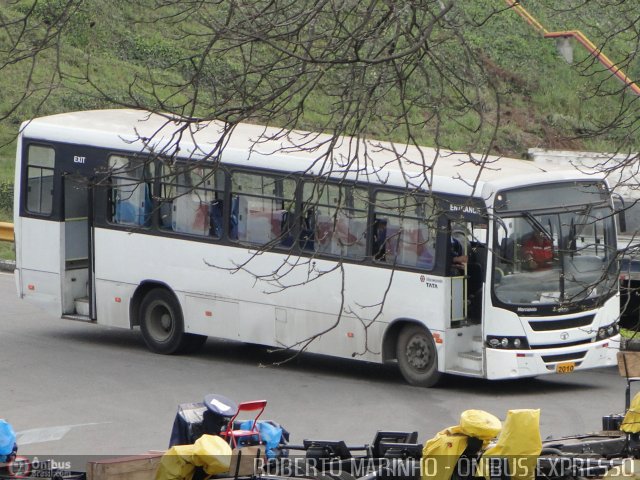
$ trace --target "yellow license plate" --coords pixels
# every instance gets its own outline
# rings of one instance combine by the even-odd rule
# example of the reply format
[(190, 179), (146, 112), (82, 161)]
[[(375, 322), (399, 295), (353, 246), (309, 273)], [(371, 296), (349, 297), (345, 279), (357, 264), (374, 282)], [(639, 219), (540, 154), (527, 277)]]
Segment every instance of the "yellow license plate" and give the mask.
[(571, 373), (574, 371), (575, 367), (575, 362), (567, 362), (563, 363), (560, 363), (556, 365), (556, 373), (561, 374), (566, 374)]

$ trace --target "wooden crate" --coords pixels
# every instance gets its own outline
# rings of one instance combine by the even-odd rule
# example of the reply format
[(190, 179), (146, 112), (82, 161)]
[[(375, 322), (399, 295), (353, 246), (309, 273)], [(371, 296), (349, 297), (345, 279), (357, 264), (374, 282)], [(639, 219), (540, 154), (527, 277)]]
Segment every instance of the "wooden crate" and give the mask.
[(148, 454), (115, 458), (92, 462), (87, 463), (87, 480), (154, 480), (156, 472), (163, 453), (152, 453)]
[(620, 375), (624, 377), (640, 377), (640, 351), (619, 351), (617, 354), (618, 367)]

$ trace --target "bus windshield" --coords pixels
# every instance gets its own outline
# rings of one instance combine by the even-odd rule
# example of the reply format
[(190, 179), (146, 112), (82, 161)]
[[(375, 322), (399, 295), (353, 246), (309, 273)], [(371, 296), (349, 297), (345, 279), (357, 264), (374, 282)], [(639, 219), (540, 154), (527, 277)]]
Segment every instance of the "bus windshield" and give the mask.
[[(615, 286), (616, 277), (615, 273), (616, 243), (612, 208), (603, 202), (570, 206), (552, 209), (505, 211), (497, 214), (494, 248), (495, 255), (493, 281), (494, 296), (500, 303), (514, 305), (566, 305), (589, 299), (607, 298)], [(559, 190), (545, 201), (558, 201)], [(538, 191), (529, 193), (545, 197), (548, 192)], [(535, 208), (535, 199), (529, 204)]]

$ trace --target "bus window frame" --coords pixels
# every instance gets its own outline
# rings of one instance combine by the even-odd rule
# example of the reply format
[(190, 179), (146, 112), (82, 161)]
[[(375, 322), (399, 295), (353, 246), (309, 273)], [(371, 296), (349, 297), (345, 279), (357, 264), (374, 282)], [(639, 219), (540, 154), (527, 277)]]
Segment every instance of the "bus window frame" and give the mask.
[[(359, 257), (343, 256), (339, 254), (330, 253), (316, 249), (311, 250), (299, 248), (297, 251), (299, 255), (314, 258), (325, 258), (331, 261), (345, 261), (348, 263), (359, 264), (378, 265), (371, 260), (370, 250), (371, 238), (371, 223), (368, 221), (372, 219), (371, 209), (372, 187), (377, 186), (368, 182), (357, 183), (357, 182), (343, 178), (338, 178), (319, 176), (315, 176), (306, 174), (300, 176), (299, 197), (299, 204), (300, 212), (306, 212), (308, 209), (304, 196), (304, 187), (306, 183), (324, 185), (342, 188), (355, 188), (365, 190), (368, 203), (364, 209), (353, 208), (354, 211), (361, 212), (365, 212), (367, 221), (363, 232), (365, 241), (364, 254)], [(330, 205), (326, 205), (323, 203), (316, 203), (314, 207), (321, 206), (325, 206), (329, 208), (334, 208)], [(314, 244), (316, 239), (314, 234)], [(347, 195), (344, 199), (348, 199)]]
[[(20, 198), (19, 214), (21, 217), (41, 219), (41, 220), (62, 221), (60, 202), (61, 178), (60, 171), (59, 152), (56, 143), (46, 142), (24, 138), (23, 142), (21, 155)], [(28, 174), (29, 168), (29, 147), (34, 146), (53, 149), (54, 155), (54, 166), (52, 170), (53, 174), (52, 187), (53, 191), (51, 197), (52, 206), (49, 213), (36, 212), (28, 209), (28, 198), (29, 178)]]
[[(156, 211), (157, 209), (155, 193), (157, 172), (157, 163), (156, 159), (146, 154), (142, 154), (135, 152), (111, 152), (106, 153), (104, 166), (106, 170), (104, 175), (106, 196), (105, 203), (104, 219), (105, 223), (112, 227), (123, 230), (141, 232), (139, 231), (152, 232), (159, 229), (157, 227)], [(143, 177), (147, 175), (146, 171), (149, 165), (153, 166), (154, 172), (145, 182), (144, 178), (137, 185), (143, 185), (146, 183), (151, 187), (150, 198), (152, 203), (148, 223), (136, 224), (129, 224), (119, 223), (113, 220), (114, 214), (112, 210), (114, 206), (113, 194), (114, 188), (113, 179), (115, 175), (109, 164), (111, 158), (116, 156), (121, 157), (125, 157), (131, 160), (142, 160)], [(144, 156), (144, 159), (139, 158)]]
[[(153, 193), (152, 197), (156, 204), (153, 209), (152, 214), (153, 217), (152, 226), (155, 231), (154, 235), (185, 239), (197, 241), (203, 241), (207, 243), (219, 243), (225, 240), (228, 229), (225, 221), (228, 204), (226, 200), (227, 192), (227, 182), (230, 174), (223, 164), (219, 163), (209, 162), (210, 166), (204, 161), (191, 161), (179, 158), (174, 161), (172, 165), (167, 165), (165, 157), (159, 157), (155, 159), (155, 171), (158, 172), (153, 178)], [(222, 229), (219, 236), (213, 235), (201, 235), (197, 233), (184, 232), (162, 227), (161, 210), (162, 203), (167, 202), (169, 197), (164, 197), (163, 187), (166, 185), (178, 186), (178, 184), (173, 184), (166, 179), (163, 170), (165, 168), (172, 168), (188, 166), (191, 164), (192, 169), (186, 169), (189, 175), (195, 168), (205, 168), (213, 170), (213, 179), (222, 174), (224, 187), (220, 191), (217, 187), (210, 188), (202, 186), (189, 186), (195, 190), (204, 190), (219, 194), (218, 200), (223, 202), (222, 223)], [(173, 172), (166, 177), (175, 177), (177, 173)], [(174, 201), (178, 196), (168, 201)], [(184, 170), (180, 173), (184, 175)]]
[[(401, 189), (379, 187), (372, 189), (369, 199), (370, 206), (369, 215), (368, 234), (369, 238), (367, 250), (368, 257), (375, 266), (382, 267), (391, 267), (395, 269), (423, 272), (433, 274), (440, 271), (444, 254), (442, 253), (439, 240), (440, 224), (442, 215), (441, 208), (441, 202), (438, 196), (428, 191), (421, 190), (405, 191)], [(429, 238), (433, 238), (434, 247), (433, 252), (433, 264), (431, 268), (427, 268), (394, 262), (384, 262), (375, 259), (375, 252), (373, 250), (373, 232), (379, 211), (377, 207), (377, 198), (380, 193), (396, 195), (400, 198), (408, 193), (412, 196), (419, 196), (429, 199), (433, 205), (433, 220), (429, 225), (430, 233)], [(419, 217), (411, 216), (389, 215), (398, 218), (420, 219)]]
[[(297, 224), (298, 215), (301, 211), (301, 206), (299, 200), (299, 196), (301, 192), (302, 176), (297, 172), (286, 172), (277, 170), (261, 169), (255, 169), (239, 167), (232, 164), (219, 164), (226, 169), (223, 218), (224, 230), (224, 238), (228, 244), (238, 248), (263, 249), (266, 251), (287, 252), (301, 256), (302, 250), (297, 247), (296, 239), (299, 231)], [(294, 194), (292, 199), (294, 212), (293, 217), (293, 226), (290, 230), (294, 240), (291, 246), (286, 246), (282, 245), (278, 242), (279, 238), (275, 238), (264, 244), (250, 242), (231, 237), (231, 220), (233, 197), (235, 195), (244, 195), (245, 193), (235, 192), (233, 188), (233, 178), (234, 174), (247, 175), (256, 175), (277, 177), (280, 182), (287, 179), (294, 181)], [(283, 191), (281, 197), (261, 195), (251, 193), (247, 196), (254, 198), (281, 200), (285, 202), (289, 200), (284, 195)]]

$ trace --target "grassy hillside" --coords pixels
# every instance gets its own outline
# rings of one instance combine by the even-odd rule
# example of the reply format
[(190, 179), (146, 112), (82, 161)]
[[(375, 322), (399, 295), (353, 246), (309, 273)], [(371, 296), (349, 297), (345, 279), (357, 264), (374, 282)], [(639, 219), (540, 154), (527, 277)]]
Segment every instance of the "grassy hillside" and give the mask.
[[(592, 63), (582, 50), (576, 47), (574, 65), (569, 65), (558, 56), (553, 40), (544, 39), (500, 0), (473, 0), (450, 14), (460, 16), (464, 28), (452, 35), (462, 35), (475, 58), (500, 94), (500, 122), (496, 101), (489, 92), (479, 91), (475, 100), (486, 105), (480, 117), (478, 111), (456, 111), (453, 90), (433, 85), (430, 81), (416, 81), (406, 87), (411, 98), (451, 96), (452, 102), (436, 127), (425, 126), (413, 132), (418, 142), (427, 145), (439, 144), (461, 150), (480, 150), (490, 145), (492, 153), (520, 157), (531, 147), (540, 147), (612, 151), (638, 147), (638, 125), (619, 123), (592, 134), (616, 119), (620, 111), (624, 112), (624, 119), (638, 117), (638, 101)], [(134, 101), (159, 108), (158, 98), (174, 106), (188, 100), (191, 93), (174, 87), (189, 74), (187, 58), (191, 52), (193, 38), (185, 38), (183, 33), (204, 31), (197, 15), (180, 15), (158, 21), (152, 2), (84, 0), (72, 10), (64, 10), (70, 3), (65, 0), (43, 0), (37, 2), (27, 35), (37, 39), (63, 18), (68, 19), (61, 41), (39, 55), (36, 62), (22, 61), (5, 66), (0, 77), (0, 113), (5, 117), (0, 123), (0, 181), (11, 182), (13, 177), (14, 138), (22, 121), (38, 115), (113, 106), (119, 102), (130, 104)], [(628, 1), (611, 6), (606, 2), (580, 2), (581, 7), (569, 8), (569, 1), (531, 0), (524, 5), (551, 30), (581, 29), (614, 60), (628, 59), (627, 74), (638, 79), (640, 63), (628, 55), (638, 47), (632, 30), (621, 30), (622, 20), (639, 18), (640, 6)], [(327, 88), (309, 92), (297, 127), (313, 130), (331, 128), (331, 107), (337, 104)], [(391, 119), (400, 94), (393, 87), (376, 98), (375, 114), (366, 119), (366, 133), (372, 136), (402, 139)], [(241, 56), (230, 54), (216, 59), (211, 78), (219, 83), (211, 87), (221, 89), (221, 78), (233, 82), (242, 62)], [(32, 8), (33, 1), (22, 0), (15, 2), (4, 2), (1, 13), (5, 22), (19, 19)], [(456, 69), (464, 54), (444, 40), (433, 51)], [(434, 112), (428, 111), (426, 102), (410, 109), (408, 122), (417, 124)], [(150, 77), (166, 85), (153, 92), (147, 86)], [(6, 44), (10, 36), (5, 32), (0, 35), (0, 45)], [(273, 50), (256, 50), (258, 55), (274, 55)], [(497, 127), (495, 143), (489, 144), (495, 123)], [(333, 74), (332, 83), (341, 81), (339, 72)], [(30, 94), (25, 100), (19, 101), (25, 90)], [(479, 126), (479, 117), (489, 126)], [(227, 72), (227, 77), (220, 77), (219, 71)], [(87, 74), (95, 84), (86, 83)]]
[[(455, 2), (444, 24), (432, 32), (419, 65), (331, 65), (330, 61), (316, 68), (321, 74), (313, 88), (304, 87), (290, 98), (279, 96), (249, 117), (251, 121), (266, 121), (268, 110), (281, 109), (268, 122), (302, 129), (332, 131), (336, 124), (345, 121), (344, 132), (406, 142), (408, 132), (418, 144), (520, 157), (531, 147), (602, 151), (637, 151), (640, 144), (640, 100), (576, 45), (573, 65), (567, 64), (557, 52), (554, 40), (545, 39), (501, 0), (475, 0), (471, 2)], [(208, 44), (208, 22), (224, 19), (231, 13), (224, 2), (199, 3), (146, 0), (14, 0), (0, 6), (0, 200), (0, 221), (11, 221), (9, 186), (13, 181), (15, 138), (22, 121), (38, 116), (76, 110), (139, 105), (161, 110), (187, 108), (196, 103), (195, 115), (209, 115), (213, 111), (237, 111), (241, 106), (297, 77), (304, 80), (296, 63), (282, 54), (282, 45), (289, 47), (290, 32), (277, 37), (272, 43), (229, 38), (213, 43), (220, 53), (211, 55), (197, 77), (198, 91), (184, 81), (193, 76), (199, 53)], [(635, 56), (639, 41), (637, 28), (627, 28), (640, 18), (640, 2), (623, 1), (531, 0), (521, 2), (549, 31), (581, 30), (632, 78), (640, 79), (640, 63)], [(358, 49), (373, 51), (394, 30), (387, 24), (374, 40), (364, 37)], [(330, 12), (315, 25), (302, 25), (298, 34), (336, 24)], [(253, 65), (277, 60), (275, 71), (261, 74), (247, 67), (248, 55)], [(369, 2), (337, 2), (336, 15)], [(270, 18), (258, 17), (246, 26), (249, 36)], [(314, 55), (332, 41), (321, 34), (316, 41)], [(0, 242), (0, 258), (12, 258), (12, 246)], [(306, 8), (304, 1), (288, 5), (286, 15), (298, 8), (302, 16)], [(356, 14), (340, 26), (346, 31), (361, 20)], [(402, 30), (416, 20), (409, 15), (394, 28)], [(398, 68), (406, 82), (399, 86), (393, 68)], [(243, 3), (250, 9), (263, 4), (257, 0)], [(236, 87), (243, 87), (247, 97), (238, 98)], [(366, 112), (350, 109), (366, 103)], [(377, 4), (374, 15), (388, 7)], [(380, 26), (389, 19), (381, 15)], [(62, 35), (53, 35), (63, 25)], [(401, 10), (394, 12), (403, 20)]]

